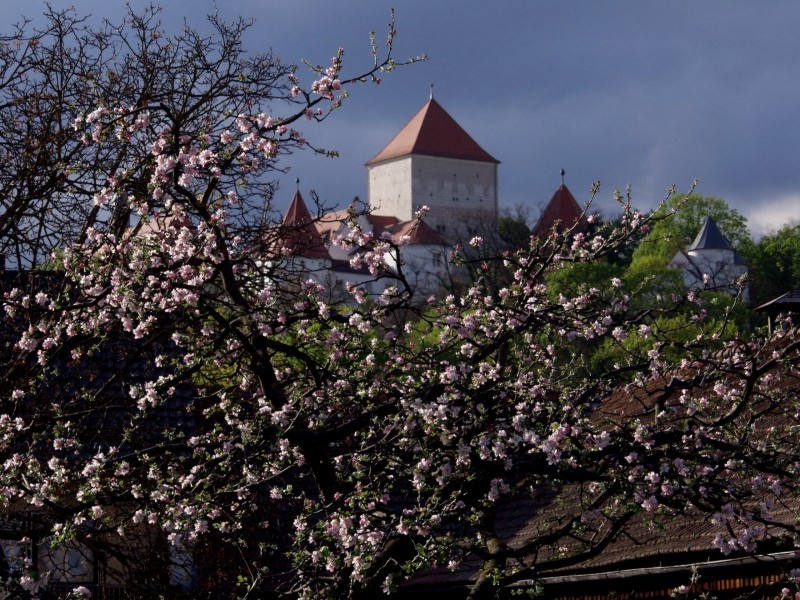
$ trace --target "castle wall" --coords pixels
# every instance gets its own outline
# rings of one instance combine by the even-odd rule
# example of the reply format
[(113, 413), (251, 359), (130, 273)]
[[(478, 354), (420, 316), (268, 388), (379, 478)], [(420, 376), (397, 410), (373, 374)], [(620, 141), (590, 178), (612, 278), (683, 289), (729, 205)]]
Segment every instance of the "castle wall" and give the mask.
[[(679, 251), (669, 264), (669, 266), (680, 270), (686, 289), (710, 289), (725, 292), (735, 296), (738, 292), (738, 281), (742, 276), (746, 276), (748, 272), (747, 266), (736, 262), (733, 250), (710, 248), (712, 249), (691, 250), (685, 254)], [(745, 303), (749, 302), (749, 286), (745, 285), (742, 291), (742, 298)], [(707, 275), (708, 281), (704, 280)]]
[(426, 223), (452, 241), (464, 241), (473, 235), (493, 229), (496, 225), (498, 209), (497, 186), (497, 167), (496, 163), (420, 155), (413, 155), (368, 167), (369, 204), (375, 214), (392, 215), (401, 220), (411, 220), (414, 212), (424, 205), (430, 206), (430, 211), (425, 218)]
[[(421, 296), (425, 296), (436, 293), (447, 280), (448, 264), (448, 248), (439, 245), (413, 244), (399, 248), (399, 255), (403, 275), (415, 293)], [(398, 272), (398, 257), (394, 252), (386, 254), (385, 261), (393, 271)]]
[(378, 164), (368, 166), (368, 205), (373, 214), (395, 216), (402, 221), (412, 220), (413, 216), (412, 188), (411, 184), (412, 156), (405, 156)]

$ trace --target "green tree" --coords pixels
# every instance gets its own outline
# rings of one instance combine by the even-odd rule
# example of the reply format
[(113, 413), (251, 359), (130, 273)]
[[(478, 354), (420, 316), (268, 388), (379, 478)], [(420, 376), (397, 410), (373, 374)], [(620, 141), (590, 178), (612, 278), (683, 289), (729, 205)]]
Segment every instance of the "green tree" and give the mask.
[(529, 242), (531, 233), (530, 229), (525, 221), (517, 216), (507, 215), (501, 215), (498, 220), (498, 232), (501, 239), (506, 243), (512, 247), (517, 248), (526, 246)]
[(711, 216), (736, 250), (747, 245), (750, 241), (746, 218), (720, 198), (693, 194), (687, 198), (680, 195), (674, 195), (657, 210), (658, 220), (633, 253), (633, 263), (647, 256), (657, 256), (666, 265), (679, 249), (684, 249), (690, 245), (706, 217)]
[(776, 231), (761, 238), (758, 243), (752, 243), (744, 247), (742, 252), (750, 267), (751, 289), (751, 298), (754, 305), (766, 302), (791, 289), (800, 287), (800, 224), (787, 224)]

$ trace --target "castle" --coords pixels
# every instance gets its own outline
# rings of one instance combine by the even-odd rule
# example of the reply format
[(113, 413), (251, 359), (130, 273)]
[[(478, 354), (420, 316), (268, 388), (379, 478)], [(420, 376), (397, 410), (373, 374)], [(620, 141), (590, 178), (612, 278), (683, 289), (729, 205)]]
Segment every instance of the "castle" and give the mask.
[[(399, 251), (386, 257), (387, 266), (396, 273), (401, 270), (415, 292), (426, 295), (437, 291), (449, 270), (448, 257), (450, 248), (457, 243), (465, 243), (474, 236), (496, 231), (498, 213), (497, 172), (499, 161), (487, 152), (431, 97), (385, 147), (366, 163), (368, 174), (368, 209), (355, 217), (358, 230), (374, 237), (387, 237), (399, 247)], [(296, 266), (335, 289), (347, 282), (355, 283), (369, 293), (380, 293), (393, 282), (375, 276), (360, 264), (358, 250), (339, 247), (333, 242), (351, 229), (351, 213), (347, 210), (337, 211), (313, 218), (298, 189), (285, 215), (282, 226), (289, 232), (283, 241)], [(424, 219), (415, 215), (424, 207), (429, 208)]]
[(394, 137), (381, 151), (366, 163), (368, 171), (368, 204), (374, 214), (392, 215), (401, 220), (411, 220), (415, 211), (426, 205), (431, 209), (425, 220), (448, 241), (457, 242), (480, 232), (481, 224), (495, 225), (498, 213), (497, 174), (499, 162), (478, 145), (469, 135), (432, 97)]
[[(384, 258), (389, 272), (402, 274), (417, 295), (429, 295), (440, 289), (446, 280), (452, 281), (453, 271), (448, 260), (451, 248), (457, 244), (465, 244), (476, 235), (496, 238), (498, 213), (498, 161), (478, 144), (432, 96), (375, 157), (367, 161), (368, 191), (366, 210), (339, 210), (313, 218), (298, 188), (285, 215), (283, 247), (290, 256), (289, 265), (304, 275), (309, 275), (335, 292), (352, 283), (368, 294), (379, 294), (394, 282), (364, 268), (358, 247), (343, 248), (335, 243), (355, 228), (374, 238), (384, 237), (396, 244), (397, 250)], [(668, 266), (681, 272), (686, 288), (704, 288), (710, 284), (716, 289), (736, 294), (738, 278), (747, 274), (747, 267), (709, 216), (687, 252), (679, 251)], [(555, 230), (572, 229), (574, 233), (585, 231), (584, 211), (564, 183), (562, 169), (562, 182), (542, 212), (531, 232), (542, 240)], [(425, 206), (428, 210), (423, 218), (418, 215)], [(746, 286), (743, 293), (746, 303), (748, 295)]]

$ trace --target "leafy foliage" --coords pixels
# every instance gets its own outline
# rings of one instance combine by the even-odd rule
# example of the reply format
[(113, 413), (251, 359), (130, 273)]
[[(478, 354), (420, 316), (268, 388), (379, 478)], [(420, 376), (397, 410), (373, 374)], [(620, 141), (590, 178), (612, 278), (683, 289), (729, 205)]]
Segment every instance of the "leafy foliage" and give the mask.
[(738, 211), (729, 207), (723, 199), (693, 194), (687, 197), (675, 194), (659, 208), (652, 228), (633, 253), (633, 263), (648, 257), (657, 257), (665, 266), (679, 249), (686, 249), (692, 242), (706, 217), (711, 216), (736, 249), (747, 244), (750, 238), (745, 219)]
[(791, 225), (787, 224), (775, 232), (764, 236), (755, 244), (751, 243), (743, 252), (750, 266), (751, 278), (751, 292), (753, 303), (757, 305), (768, 301), (792, 289), (800, 288), (800, 225)]
[(525, 246), (529, 243), (531, 233), (530, 228), (523, 218), (518, 216), (506, 215), (501, 215), (498, 219), (498, 230), (500, 238), (507, 244), (513, 248), (519, 248)]

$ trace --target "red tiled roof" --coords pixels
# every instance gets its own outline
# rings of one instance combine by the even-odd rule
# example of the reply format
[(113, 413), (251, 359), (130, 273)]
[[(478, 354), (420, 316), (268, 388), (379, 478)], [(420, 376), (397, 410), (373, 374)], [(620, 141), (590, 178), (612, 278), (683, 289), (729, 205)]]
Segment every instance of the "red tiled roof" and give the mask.
[(373, 227), (373, 233), (374, 237), (380, 237), (383, 232), (389, 230), (394, 226), (398, 224), (399, 220), (393, 216), (387, 216), (367, 214), (367, 219)]
[(186, 227), (193, 229), (194, 225), (189, 217), (185, 215), (179, 216), (170, 213), (163, 215), (154, 215), (142, 222), (137, 232), (136, 226), (126, 228), (128, 235), (135, 231), (137, 235), (141, 236), (152, 233), (164, 232), (171, 228)]
[[(572, 228), (581, 216), (583, 211), (567, 187), (562, 183), (556, 191), (542, 213), (533, 230), (533, 234), (539, 237), (545, 237), (549, 234), (556, 222), (559, 222), (559, 232)], [(583, 229), (583, 223), (579, 228)]]
[[(344, 209), (323, 214), (314, 224), (319, 234), (324, 238), (328, 238), (339, 230), (341, 224), (347, 222), (351, 216), (351, 212), (347, 209)], [(375, 237), (379, 237), (384, 231), (388, 230), (399, 222), (397, 218), (393, 216), (366, 214), (365, 217), (372, 227), (372, 232)]]
[(310, 223), (312, 220), (310, 213), (299, 190), (295, 194), (284, 216), (283, 224), (287, 226), (292, 226)]
[(407, 244), (434, 245), (446, 246), (447, 244), (439, 233), (426, 224), (421, 218), (408, 221), (402, 222), (387, 230), (392, 234), (393, 241), (399, 244), (402, 237), (407, 236), (411, 237)]
[(328, 258), (329, 254), (317, 229), (302, 197), (298, 189), (292, 200), (283, 219), (283, 228), (284, 232), (282, 242), (283, 247), (289, 249), (293, 255), (309, 258)]
[(346, 208), (341, 210), (335, 211), (323, 214), (314, 224), (317, 231), (324, 238), (329, 238), (330, 236), (338, 231), (342, 223), (348, 220), (349, 216), (349, 212)]
[(435, 100), (431, 99), (426, 103), (378, 154), (365, 164), (370, 165), (386, 160), (412, 154), (417, 154), (498, 163), (496, 159), (486, 152)]

